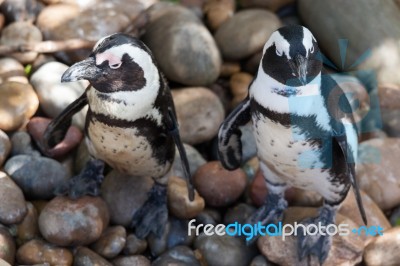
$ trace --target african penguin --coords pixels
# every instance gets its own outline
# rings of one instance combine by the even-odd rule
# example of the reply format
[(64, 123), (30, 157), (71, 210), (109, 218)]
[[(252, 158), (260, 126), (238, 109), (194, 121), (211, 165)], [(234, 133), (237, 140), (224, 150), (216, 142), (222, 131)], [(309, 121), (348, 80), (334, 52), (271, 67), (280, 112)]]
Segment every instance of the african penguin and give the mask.
[[(283, 192), (290, 186), (318, 192), (324, 199), (324, 204), (319, 210), (319, 216), (307, 219), (304, 224), (312, 223), (326, 225), (335, 223), (335, 214), (340, 203), (344, 200), (351, 185), (353, 185), (361, 215), (366, 224), (366, 219), (355, 177), (355, 164), (357, 156), (357, 134), (349, 103), (345, 97), (335, 98), (330, 95), (331, 91), (341, 89), (331, 77), (324, 72), (320, 53), (317, 42), (312, 33), (305, 27), (297, 25), (283, 27), (273, 32), (263, 48), (263, 55), (257, 73), (249, 87), (248, 97), (234, 109), (220, 127), (218, 138), (219, 156), (225, 168), (233, 170), (240, 166), (242, 155), (240, 138), (241, 134), (239, 127), (251, 121), (257, 146), (257, 154), (260, 161), (260, 165), (269, 193), (263, 206), (250, 218), (248, 222), (266, 224), (280, 221), (287, 204)], [(332, 240), (328, 235), (306, 236), (299, 234), (298, 254), (300, 259), (313, 255), (317, 256), (321, 263), (326, 260)]]
[(62, 75), (61, 82), (70, 82), (84, 79), (89, 81), (90, 85), (82, 96), (65, 109), (60, 115), (51, 122), (45, 133), (44, 146), (48, 148), (58, 143), (64, 136), (71, 122), (72, 115), (88, 104), (88, 109), (85, 128), (87, 144), (90, 154), (95, 158), (88, 163), (83, 171), (62, 187), (60, 193), (69, 195), (76, 198), (86, 194), (99, 195), (99, 186), (103, 178), (104, 162), (113, 168), (128, 175), (141, 176), (150, 176), (155, 180), (155, 184), (149, 194), (149, 198), (142, 208), (134, 214), (132, 224), (136, 229), (137, 236), (144, 239), (151, 231), (160, 237), (167, 220), (166, 193), (166, 177), (171, 168), (174, 157), (176, 144), (180, 153), (189, 187), (189, 197), (193, 200), (193, 189), (191, 183), (187, 158), (179, 136), (173, 100), (168, 86), (154, 59), (150, 50), (138, 39), (125, 34), (118, 33), (103, 38), (97, 42), (88, 58), (73, 65)]

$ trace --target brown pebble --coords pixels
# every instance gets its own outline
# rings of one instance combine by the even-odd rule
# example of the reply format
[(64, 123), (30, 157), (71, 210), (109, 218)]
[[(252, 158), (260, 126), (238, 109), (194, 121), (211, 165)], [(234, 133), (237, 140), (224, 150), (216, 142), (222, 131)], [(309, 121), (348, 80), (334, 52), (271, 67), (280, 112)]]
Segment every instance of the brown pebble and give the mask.
[(74, 266), (113, 266), (113, 264), (112, 264), (105, 259), (88, 248), (84, 247), (78, 247), (74, 255)]
[[(14, 263), (15, 256), (16, 250), (16, 245), (14, 240), (12, 236), (8, 230), (4, 227), (0, 227), (0, 259), (4, 260), (9, 263), (13, 265)], [(0, 265), (2, 265), (1, 262)]]
[(30, 240), (39, 236), (38, 219), (38, 214), (33, 204), (29, 202), (26, 203), (27, 207), (27, 213), (24, 218), (22, 222), (17, 225), (17, 240), (19, 245), (21, 245)]
[(236, 7), (235, 0), (206, 0), (203, 7), (204, 14), (205, 12), (206, 21), (210, 29), (214, 31), (222, 24), (226, 21), (233, 16)]
[(23, 220), (27, 212), (26, 202), (23, 194), (21, 190), (14, 182), (14, 181), (3, 172), (0, 172), (0, 223), (6, 224), (6, 225), (19, 223)]
[(129, 255), (135, 255), (140, 254), (145, 251), (148, 245), (146, 240), (142, 239), (139, 239), (135, 234), (130, 234), (127, 236), (126, 243), (126, 244), (124, 248), (123, 253)]
[(364, 259), (365, 265), (369, 266), (386, 265), (399, 265), (400, 257), (399, 246), (400, 248), (400, 227), (397, 226), (384, 232), (382, 236), (376, 236), (366, 247), (364, 253)]
[(126, 241), (126, 229), (122, 226), (112, 226), (114, 227), (109, 227), (103, 232), (101, 236), (96, 242), (91, 245), (91, 248), (98, 254), (105, 258), (110, 259), (116, 257), (123, 249), (125, 245)]
[(117, 258), (112, 261), (114, 266), (150, 266), (151, 264), (151, 262), (145, 257), (141, 255), (137, 255), (133, 256), (122, 256)]

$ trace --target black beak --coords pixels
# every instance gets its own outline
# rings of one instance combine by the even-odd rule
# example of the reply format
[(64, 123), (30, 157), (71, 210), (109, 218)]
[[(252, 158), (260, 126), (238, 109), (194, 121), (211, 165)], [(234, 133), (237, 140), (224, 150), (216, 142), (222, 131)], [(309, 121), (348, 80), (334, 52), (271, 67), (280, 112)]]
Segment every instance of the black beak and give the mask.
[(96, 79), (101, 72), (99, 68), (96, 66), (94, 57), (90, 57), (82, 61), (76, 63), (66, 70), (63, 74), (61, 78), (61, 82), (69, 82), (81, 80), (88, 80), (88, 81)]
[(299, 54), (295, 57), (298, 75), (299, 80), (302, 85), (306, 85), (307, 83), (307, 75), (308, 59), (303, 56)]

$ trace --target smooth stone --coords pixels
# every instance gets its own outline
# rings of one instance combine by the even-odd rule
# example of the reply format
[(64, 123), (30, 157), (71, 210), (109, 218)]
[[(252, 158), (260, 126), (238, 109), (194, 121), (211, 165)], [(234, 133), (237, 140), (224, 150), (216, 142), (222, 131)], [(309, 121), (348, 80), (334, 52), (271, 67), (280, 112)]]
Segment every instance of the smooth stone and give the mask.
[(233, 265), (238, 266), (247, 266), (255, 255), (254, 253), (255, 251), (254, 247), (246, 246), (245, 241), (239, 238), (226, 235), (218, 236), (220, 235), (214, 235), (208, 236), (203, 233), (196, 238), (194, 245), (194, 248), (199, 249), (205, 260), (209, 266), (229, 266)]
[[(39, 98), (40, 106), (47, 116), (54, 118), (60, 114), (67, 106), (81, 96), (84, 92), (87, 85), (87, 81), (72, 82), (66, 83), (61, 83), (61, 76), (68, 68), (68, 66), (59, 62), (50, 62), (45, 64), (32, 74), (30, 81), (36, 92)], [(73, 124), (77, 125), (79, 128), (83, 129), (84, 127), (87, 108), (84, 108), (73, 117)]]
[(112, 261), (113, 265), (116, 266), (150, 266), (151, 264), (150, 260), (145, 257), (146, 256), (140, 255), (134, 255), (130, 256), (124, 256), (118, 257)]
[(13, 224), (20, 223), (24, 218), (27, 213), (27, 207), (24, 196), (21, 190), (14, 182), (14, 181), (3, 172), (0, 172), (0, 223), (8, 225)]
[(223, 223), (227, 225), (228, 224), (234, 223), (236, 222), (240, 224), (245, 224), (250, 216), (256, 211), (256, 208), (248, 204), (242, 203), (240, 203), (228, 209), (225, 214), (223, 221)]
[(0, 85), (0, 129), (4, 131), (13, 131), (23, 126), (28, 122), (29, 118), (33, 116), (37, 110), (39, 105), (39, 101), (37, 96), (31, 85), (17, 82), (7, 82)]
[(217, 95), (207, 88), (199, 87), (193, 87), (191, 88), (187, 88), (172, 90), (172, 94), (177, 114), (181, 138), (183, 142), (190, 144), (198, 144), (210, 140), (217, 135), (219, 126), (223, 121), (225, 117), (224, 109), (220, 100)]
[(22, 222), (17, 225), (16, 228), (17, 235), (16, 236), (18, 245), (21, 245), (35, 238), (38, 238), (40, 234), (39, 235), (38, 218), (38, 213), (36, 209), (32, 203), (30, 202), (26, 202), (27, 210), (27, 212)]
[(28, 79), (25, 73), (24, 66), (17, 60), (13, 58), (7, 57), (0, 59), (0, 83), (3, 83), (11, 81), (23, 83), (27, 84), (28, 83)]
[(43, 5), (40, 1), (34, 0), (25, 0), (21, 1), (11, 0), (3, 0), (0, 7), (1, 13), (5, 15), (5, 19), (7, 19), (7, 22), (24, 21), (32, 24), (34, 22), (37, 15), (40, 11)]
[[(0, 40), (0, 45), (14, 46), (23, 45), (28, 45), (34, 43), (41, 42), (43, 39), (41, 31), (34, 25), (32, 23), (24, 21), (18, 21), (7, 25), (2, 31), (2, 34)], [(23, 64), (32, 63), (39, 54), (36, 52), (14, 52), (9, 55), (14, 58)]]
[[(59, 158), (67, 154), (79, 145), (83, 137), (83, 135), (79, 128), (74, 126), (70, 126), (63, 140), (54, 147), (45, 152), (48, 157)], [(45, 150), (42, 146), (44, 132), (51, 121), (52, 120), (47, 118), (41, 117), (33, 117), (27, 125), (28, 132), (33, 138), (38, 146)]]
[(203, 10), (205, 14), (207, 24), (210, 29), (214, 31), (221, 25), (235, 14), (236, 4), (234, 0), (209, 0), (205, 2), (203, 6)]
[(54, 197), (54, 190), (69, 179), (69, 177), (66, 170), (59, 162), (49, 158), (43, 157), (24, 155), (18, 155), (10, 158), (5, 164), (4, 169), (8, 174), (18, 185), (23, 191), (28, 198), (39, 199), (48, 199)]
[[(190, 174), (192, 175), (196, 172), (199, 167), (206, 163), (206, 161), (200, 153), (192, 146), (188, 144), (184, 143), (184, 147), (187, 157), (189, 164), (190, 170)], [(185, 175), (182, 167), (182, 163), (178, 149), (176, 149), (174, 162), (172, 168), (173, 174), (180, 177), (185, 178)]]
[(230, 86), (230, 90), (233, 96), (232, 105), (231, 103), (232, 108), (234, 108), (246, 98), (248, 94), (249, 86), (253, 79), (253, 77), (251, 74), (244, 72), (240, 72), (233, 74), (230, 78), (229, 82)]
[(170, 210), (172, 214), (179, 218), (184, 219), (188, 219), (193, 218), (196, 216), (204, 209), (205, 205), (204, 199), (199, 195), (197, 191), (195, 191), (195, 196), (193, 201), (190, 201), (188, 195), (188, 190), (187, 186), (186, 181), (181, 178), (175, 176), (169, 177), (168, 185), (168, 189), (167, 193), (169, 210)]
[(363, 258), (364, 258), (365, 265), (369, 266), (386, 265), (390, 265), (394, 266), (398, 264), (400, 260), (400, 254), (398, 251), (400, 244), (400, 227), (397, 226), (384, 232), (383, 236), (377, 236), (367, 245), (365, 249)]
[(8, 136), (4, 131), (0, 130), (0, 167), (1, 167), (10, 153), (11, 151), (11, 142)]
[(241, 67), (239, 63), (237, 62), (224, 61), (223, 63), (222, 63), (220, 76), (223, 77), (231, 77), (233, 74), (238, 73), (241, 71)]
[(220, 212), (219, 214), (218, 210), (209, 208), (205, 208), (195, 219), (198, 224), (208, 224), (217, 225), (217, 224), (222, 222), (222, 218)]
[(73, 266), (113, 266), (113, 264), (109, 262), (93, 251), (88, 248), (84, 247), (78, 247), (74, 255), (74, 259)]
[(153, 260), (152, 266), (168, 266), (173, 265), (180, 266), (189, 265), (194, 266), (198, 266), (202, 265), (200, 263), (195, 256), (194, 252), (189, 247), (185, 246), (176, 246), (169, 250), (164, 253), (160, 256), (154, 261)]
[[(339, 5), (334, 1), (326, 2), (322, 1), (302, 0), (298, 0), (297, 7), (302, 23), (309, 28), (318, 41), (321, 50), (325, 51), (327, 57), (343, 72), (350, 70), (363, 70), (372, 71), (378, 84), (385, 83), (389, 83), (400, 84), (400, 76), (398, 75), (400, 68), (400, 47), (397, 41), (400, 37), (400, 28), (391, 26), (400, 24), (400, 15), (395, 1), (388, 1), (381, 5), (381, 4), (373, 0), (369, 0), (360, 2), (346, 1)], [(342, 50), (346, 50), (346, 58), (342, 61)], [(338, 40), (345, 40), (345, 43), (338, 44)], [(379, 7), (379, 13), (375, 12)], [(343, 69), (340, 67), (344, 65)]]
[(23, 245), (18, 249), (16, 257), (19, 264), (25, 264), (30, 265), (43, 264), (47, 263), (47, 265), (72, 265), (73, 257), (71, 251), (65, 248), (61, 248), (48, 243), (42, 240), (37, 239), (33, 239)]
[(115, 226), (104, 229), (105, 230), (97, 241), (93, 243), (91, 247), (93, 251), (105, 258), (110, 259), (116, 257), (123, 249), (125, 245), (126, 241), (126, 229), (121, 226)]
[(126, 244), (123, 250), (123, 253), (127, 255), (137, 255), (142, 253), (146, 250), (148, 245), (146, 240), (142, 239), (140, 239), (134, 234), (129, 234), (126, 239)]
[[(14, 264), (15, 257), (16, 251), (16, 245), (12, 235), (10, 233), (5, 227), (0, 227), (0, 259), (1, 259), (12, 265)], [(1, 262), (0, 260), (0, 265), (2, 265)]]
[(231, 18), (219, 27), (215, 34), (215, 39), (221, 51), (223, 58), (230, 60), (238, 60), (246, 58), (259, 51), (260, 51), (273, 31), (279, 28), (281, 25), (279, 18), (273, 13), (269, 11), (260, 9), (246, 9), (238, 12)]
[(79, 15), (80, 11), (79, 7), (75, 5), (68, 3), (60, 3), (47, 6), (41, 11), (36, 20), (36, 24), (38, 28), (42, 31), (45, 38), (49, 38), (49, 32), (56, 29), (69, 21), (69, 20), (73, 19)]
[(384, 212), (400, 204), (400, 179), (396, 178), (400, 172), (400, 166), (397, 161), (398, 151), (400, 148), (400, 140), (396, 138), (387, 138), (383, 139), (373, 139), (362, 142), (359, 146), (359, 161), (362, 162), (357, 165), (357, 178), (359, 187), (369, 195)]
[(59, 196), (50, 201), (41, 212), (39, 218), (39, 228), (42, 235), (49, 242), (60, 246), (83, 245), (88, 245), (99, 239), (102, 233), (107, 226), (109, 221), (109, 214), (106, 204), (101, 198), (85, 196), (75, 200), (73, 200), (63, 196)]
[[(320, 265), (318, 260), (314, 255), (308, 260), (306, 259), (299, 261), (297, 249), (298, 242), (297, 236), (291, 235), (282, 240), (282, 237), (261, 236), (257, 241), (257, 245), (261, 253), (270, 261), (279, 265), (296, 265), (300, 266), (307, 265)], [(337, 234), (333, 236), (332, 245), (327, 258), (323, 265), (325, 266), (342, 265), (355, 265), (361, 262), (364, 248), (365, 236), (359, 236), (350, 233), (348, 236), (341, 236)], [(283, 224), (293, 224), (295, 221), (299, 222), (309, 217), (317, 216), (317, 208), (295, 207), (290, 207), (285, 211)], [(336, 220), (336, 225), (345, 224), (349, 225), (349, 229), (359, 227), (352, 220), (337, 213)]]
[(254, 257), (249, 266), (268, 266), (272, 265), (271, 263), (267, 261), (265, 257), (261, 255), (257, 255), (259, 256)]
[(221, 207), (229, 205), (236, 201), (242, 195), (247, 183), (247, 178), (243, 170), (239, 168), (239, 169), (233, 171), (229, 171), (223, 168), (219, 161), (212, 161), (200, 167), (193, 177), (194, 184), (199, 193), (204, 199), (208, 205), (216, 207)]
[[(141, 208), (148, 198), (148, 193), (153, 185), (153, 180), (149, 177), (128, 176), (114, 170), (108, 174), (107, 174), (102, 184), (101, 191), (102, 198), (105, 200), (109, 209), (111, 223), (121, 225), (127, 227), (131, 224), (133, 215), (135, 214), (137, 210)], [(136, 193), (132, 193), (133, 190)]]
[(255, 8), (253, 7), (260, 8), (265, 8), (274, 12), (285, 6), (290, 4), (295, 3), (295, 0), (239, 0), (239, 3), (241, 7), (246, 8)]
[(391, 137), (400, 137), (400, 123), (399, 114), (400, 114), (399, 110), (400, 106), (399, 102), (400, 96), (400, 85), (390, 84), (380, 84), (378, 87), (378, 93), (380, 109), (381, 113), (381, 117), (383, 125), (383, 130)]
[(217, 46), (211, 34), (200, 20), (188, 9), (177, 5), (168, 7), (166, 10), (160, 10), (155, 3), (149, 10), (151, 18), (149, 23), (145, 26), (145, 32), (142, 38), (152, 51), (162, 71), (168, 79), (185, 85), (194, 86), (203, 86), (211, 84), (218, 78), (221, 66), (221, 57)]
[(39, 156), (40, 156), (40, 152), (34, 148), (31, 137), (27, 132), (23, 131), (18, 131), (11, 135), (12, 148), (11, 153), (12, 156), (20, 155)]

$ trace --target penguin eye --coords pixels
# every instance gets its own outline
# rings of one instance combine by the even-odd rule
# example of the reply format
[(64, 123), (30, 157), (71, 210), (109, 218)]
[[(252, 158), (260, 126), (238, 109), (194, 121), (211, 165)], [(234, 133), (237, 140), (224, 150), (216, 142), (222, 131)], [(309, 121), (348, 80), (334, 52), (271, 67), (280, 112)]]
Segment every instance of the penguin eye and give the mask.
[(280, 51), (277, 49), (276, 48), (276, 53), (278, 56), (282, 56), (282, 51)]
[(122, 62), (118, 63), (110, 65), (108, 66), (112, 69), (118, 69), (122, 64)]

